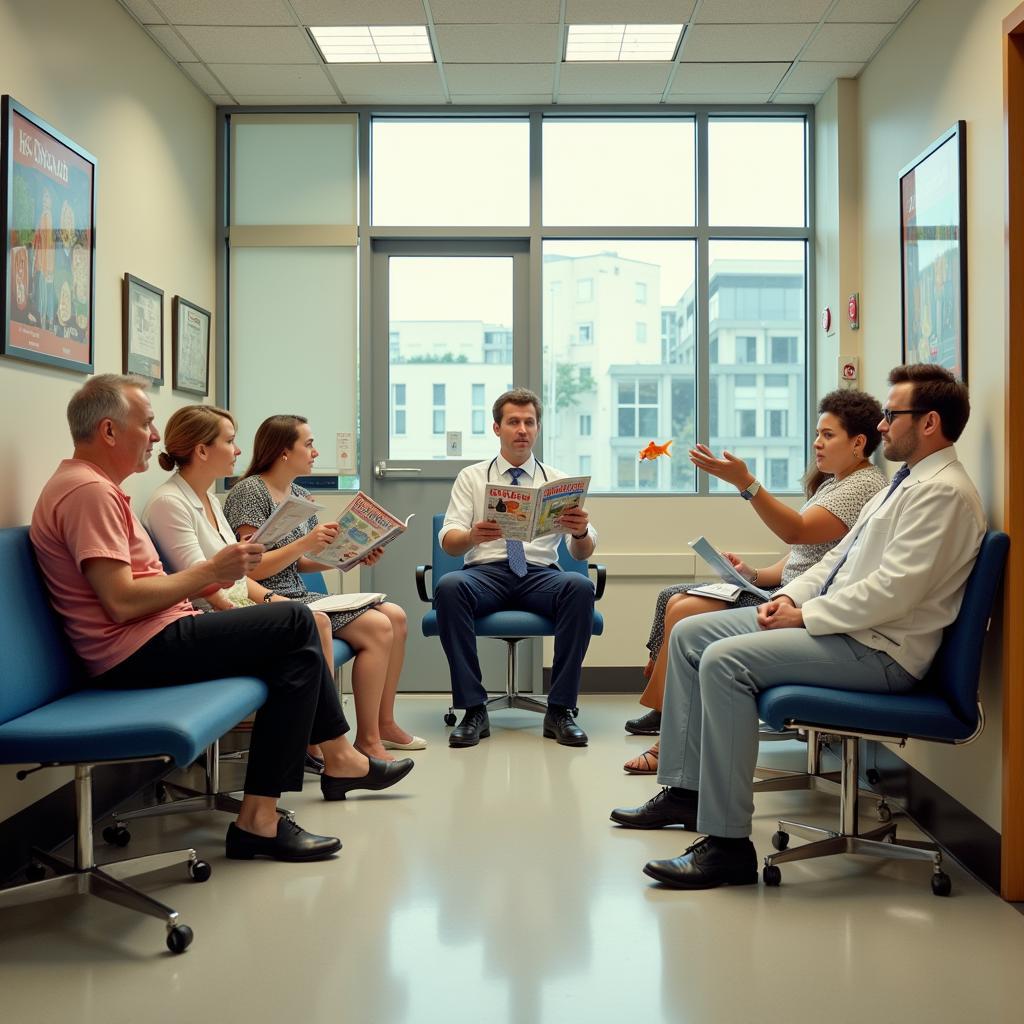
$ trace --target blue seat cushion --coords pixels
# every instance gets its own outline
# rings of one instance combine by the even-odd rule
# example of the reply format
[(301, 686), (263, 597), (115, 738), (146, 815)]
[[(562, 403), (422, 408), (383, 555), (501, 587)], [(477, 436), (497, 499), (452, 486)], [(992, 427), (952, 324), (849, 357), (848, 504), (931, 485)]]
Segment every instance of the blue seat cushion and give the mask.
[(338, 668), (353, 658), (355, 653), (348, 643), (338, 638), (333, 638), (333, 645), (334, 668)]
[(168, 754), (177, 765), (189, 765), (205, 748), (265, 702), (267, 691), (266, 684), (253, 677), (232, 677), (214, 681), (141, 690), (82, 689), (0, 725), (0, 763), (11, 764), (38, 762), (89, 762), (145, 757), (157, 754)]
[(782, 685), (765, 690), (757, 700), (760, 717), (772, 729), (781, 730), (788, 720), (840, 730), (925, 739), (948, 742), (966, 739), (974, 732), (975, 725), (961, 720), (941, 695), (917, 692), (901, 695), (865, 693), (802, 685)]
[[(511, 610), (493, 613), (475, 620), (475, 632), (477, 636), (501, 638), (554, 636), (555, 626), (553, 620), (531, 612)], [(423, 635), (427, 637), (438, 636), (438, 631), (436, 611), (432, 610), (424, 615), (422, 621)], [(603, 634), (604, 621), (601, 613), (595, 611), (591, 635), (598, 636)]]

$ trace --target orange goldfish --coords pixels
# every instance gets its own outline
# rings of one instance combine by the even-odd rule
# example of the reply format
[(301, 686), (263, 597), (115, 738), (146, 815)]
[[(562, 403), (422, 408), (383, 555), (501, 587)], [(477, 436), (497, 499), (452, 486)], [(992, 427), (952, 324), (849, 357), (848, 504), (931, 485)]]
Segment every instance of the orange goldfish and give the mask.
[(661, 445), (656, 444), (653, 440), (643, 449), (639, 453), (639, 461), (643, 461), (648, 460), (652, 461), (664, 455), (670, 457), (671, 455), (669, 450), (673, 442), (671, 439)]

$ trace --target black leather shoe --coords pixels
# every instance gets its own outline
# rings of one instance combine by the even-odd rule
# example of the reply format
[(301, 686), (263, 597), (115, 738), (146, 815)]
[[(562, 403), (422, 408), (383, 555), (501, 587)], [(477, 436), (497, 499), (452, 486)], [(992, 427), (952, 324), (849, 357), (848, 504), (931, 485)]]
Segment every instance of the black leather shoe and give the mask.
[(305, 831), (289, 817), (281, 817), (278, 822), (276, 837), (263, 837), (242, 829), (234, 823), (230, 824), (226, 836), (225, 850), (227, 859), (250, 860), (258, 856), (262, 856), (281, 861), (313, 861), (327, 858), (338, 852), (343, 847), (339, 838), (316, 835)]
[(751, 842), (723, 844), (714, 837), (705, 836), (693, 844), (681, 855), (673, 859), (651, 861), (644, 867), (644, 873), (666, 886), (679, 889), (706, 889), (726, 885), (756, 884), (758, 879), (758, 868), (755, 848)]
[(629, 720), (625, 723), (625, 731), (635, 735), (659, 735), (662, 715), (660, 711), (652, 710), (635, 719)]
[(556, 705), (549, 705), (543, 721), (543, 737), (548, 738), (554, 738), (559, 744), (576, 747), (586, 746), (589, 742), (586, 734), (576, 723), (571, 711), (567, 708)]
[(466, 710), (462, 720), (453, 730), (449, 736), (449, 747), (467, 747), (477, 745), (482, 738), (486, 738), (490, 736), (489, 720), (485, 705), (477, 705)]
[(405, 777), (414, 768), (414, 761), (407, 758), (391, 762), (369, 756), (369, 770), (366, 776), (352, 778), (331, 776), (326, 774), (320, 776), (321, 791), (325, 800), (344, 800), (349, 792), (356, 789), (381, 790), (391, 787)]
[(691, 830), (696, 828), (698, 802), (696, 797), (686, 798), (674, 794), (667, 788), (663, 788), (660, 792), (643, 804), (635, 808), (616, 808), (610, 814), (610, 820), (627, 828), (640, 829), (656, 829), (674, 825), (682, 825)]

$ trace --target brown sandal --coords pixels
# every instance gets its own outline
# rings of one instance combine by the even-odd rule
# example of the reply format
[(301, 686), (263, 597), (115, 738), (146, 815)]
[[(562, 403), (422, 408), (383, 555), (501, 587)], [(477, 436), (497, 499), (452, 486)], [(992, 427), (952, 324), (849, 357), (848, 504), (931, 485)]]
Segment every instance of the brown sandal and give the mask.
[(658, 766), (659, 744), (655, 743), (651, 748), (636, 757), (626, 762), (623, 766), (625, 772), (629, 774), (637, 774), (648, 775), (657, 773)]

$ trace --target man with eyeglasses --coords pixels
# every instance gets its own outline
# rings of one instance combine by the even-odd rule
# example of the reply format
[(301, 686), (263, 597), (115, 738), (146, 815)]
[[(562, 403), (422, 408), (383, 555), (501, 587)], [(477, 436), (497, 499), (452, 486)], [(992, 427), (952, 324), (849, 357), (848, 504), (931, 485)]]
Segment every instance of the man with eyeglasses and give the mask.
[(705, 835), (678, 857), (648, 862), (645, 873), (668, 887), (686, 889), (757, 883), (757, 854), (750, 840), (753, 794), (752, 783), (758, 748), (757, 694), (778, 684), (828, 685), (853, 691), (907, 692), (925, 675), (939, 646), (943, 631), (956, 617), (986, 526), (979, 495), (956, 455), (954, 444), (966, 425), (970, 412), (967, 388), (947, 370), (930, 364), (898, 366), (889, 373), (890, 387), (880, 426), (884, 458), (900, 465), (889, 488), (867, 503), (848, 535), (819, 562), (762, 605), (683, 619), (671, 632), (658, 778), (664, 789), (638, 808), (613, 810), (611, 820), (625, 827), (650, 829), (679, 824)]

